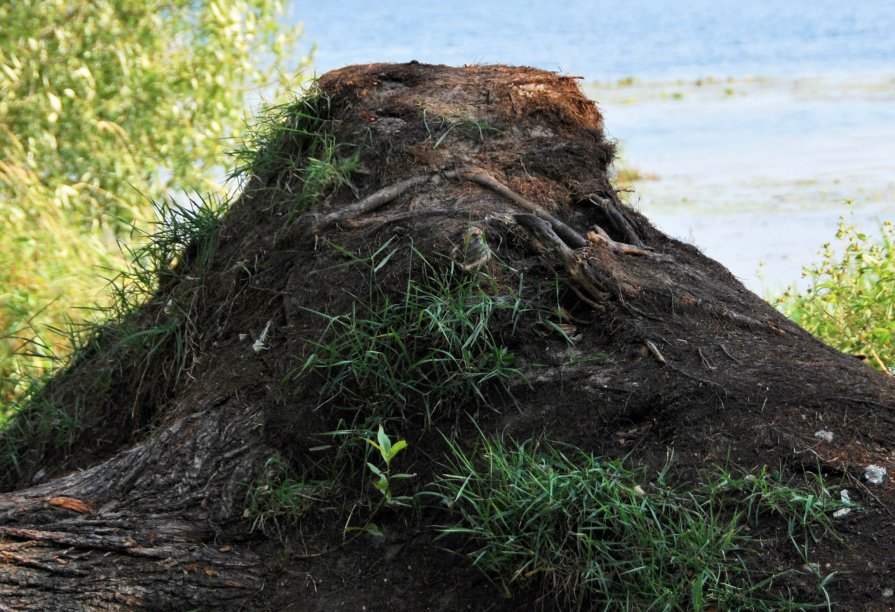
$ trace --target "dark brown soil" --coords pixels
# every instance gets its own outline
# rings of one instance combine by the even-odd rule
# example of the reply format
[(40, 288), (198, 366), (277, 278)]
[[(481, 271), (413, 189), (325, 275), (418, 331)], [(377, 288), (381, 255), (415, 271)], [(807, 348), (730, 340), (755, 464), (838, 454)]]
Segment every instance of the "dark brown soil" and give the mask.
[[(276, 162), (252, 179), (225, 219), (214, 257), (196, 276), (189, 257), (180, 262), (178, 285), (166, 288), (144, 316), (151, 321), (171, 296), (190, 295), (196, 331), (188, 375), (159, 397), (140, 401), (140, 423), (121, 426), (102, 446), (83, 434), (90, 458), (37, 457), (17, 485), (28, 485), (38, 468), (54, 475), (123, 453), (147, 430), (160, 431), (197, 411), (232, 402), (261, 413), (262, 430), (253, 461), (279, 454), (298, 472), (323, 479), (334, 459), (333, 432), (394, 408), (373, 395), (365, 405), (345, 405), (344, 394), (325, 390), (321, 374), (294, 375), (326, 334), (325, 317), (350, 314), (369, 297), (371, 283), (396, 297), (421, 265), (411, 246), (438, 269), (460, 259), (471, 227), (483, 231), (494, 256), (471, 274), (487, 275), (498, 288), (517, 287), (520, 274), (534, 313), (516, 326), (498, 321), (494, 332), (528, 378), (508, 389), (483, 388), (491, 406), (454, 402), (436, 406), (428, 423), (419, 402), (402, 404), (386, 424), (409, 443), (399, 470), (417, 475), (397, 492), (421, 490), (445, 468), (446, 436), (473, 444), (481, 431), (520, 440), (542, 437), (656, 473), (673, 456), (671, 472), (681, 487), (699, 480), (718, 465), (754, 472), (765, 465), (786, 477), (819, 472), (830, 485), (844, 484), (864, 509), (835, 522), (843, 541), (827, 537), (811, 547), (809, 557), (824, 575), (837, 572), (826, 588), (838, 609), (890, 609), (884, 590), (895, 588), (892, 535), (895, 524), (895, 489), (890, 478), (881, 485), (867, 484), (862, 473), (868, 464), (893, 468), (895, 389), (892, 379), (818, 342), (741, 285), (724, 267), (655, 229), (644, 216), (621, 203), (609, 179), (614, 146), (604, 136), (602, 115), (572, 79), (532, 69), (495, 66), (456, 68), (409, 63), (355, 66), (328, 73), (317, 84), (327, 100), (320, 129), (345, 146), (340, 156), (359, 152), (361, 163), (348, 184), (326, 192), (304, 212), (292, 212), (302, 177), (291, 164), (307, 163), (309, 138), (289, 132), (271, 144)], [(259, 582), (232, 607), (279, 610), (508, 610), (562, 607), (535, 581), (520, 585), (509, 597), (451, 548), (463, 543), (439, 538), (434, 527), (451, 519), (442, 508), (382, 509), (374, 516), (383, 536), (345, 537), (345, 526), (364, 524), (372, 507), (357, 500), (372, 493), (360, 462), (347, 481), (349, 489), (312, 508), (300, 525), (266, 538), (240, 519), (244, 500), (207, 495), (202, 503), (221, 506), (208, 543), (258, 559)], [(750, 563), (758, 576), (793, 570), (777, 587), (800, 600), (820, 602), (816, 582), (780, 525), (768, 520), (753, 535), (760, 542)], [(375, 274), (349, 257), (369, 257), (387, 243), (396, 254)], [(89, 367), (89, 355), (53, 390), (59, 403), (74, 394), (79, 369)], [(573, 343), (538, 320), (559, 308)], [(135, 374), (124, 368), (115, 404), (138, 405), (125, 383)], [(265, 350), (256, 354), (250, 346), (270, 322)], [(374, 207), (351, 207), (395, 185)], [(813, 435), (821, 429), (835, 433), (830, 444)]]

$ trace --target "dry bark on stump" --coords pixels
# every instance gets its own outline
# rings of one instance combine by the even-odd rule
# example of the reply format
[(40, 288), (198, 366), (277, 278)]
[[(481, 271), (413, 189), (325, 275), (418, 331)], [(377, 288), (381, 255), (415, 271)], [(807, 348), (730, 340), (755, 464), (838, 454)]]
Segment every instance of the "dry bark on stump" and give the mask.
[[(0, 609), (234, 608), (295, 605), (297, 609), (331, 609), (338, 605), (382, 605), (394, 609), (452, 609), (466, 604), (513, 608), (488, 582), (476, 581), (464, 558), (438, 553), (425, 513), (419, 525), (400, 515), (379, 517), (387, 537), (340, 542), (342, 525), (303, 527), (319, 534), (317, 551), (336, 550), (319, 556), (250, 536), (243, 515), (247, 490), (259, 464), (274, 451), (301, 467), (322, 433), (336, 428), (343, 414), (331, 411), (311, 378), (299, 386), (282, 383), (309, 353), (308, 340), (318, 339), (323, 323), (310, 310), (347, 314), (370, 280), (344, 264), (344, 251), (367, 255), (390, 240), (412, 245), (432, 262), (452, 258), (466, 271), (500, 277), (510, 268), (540, 283), (559, 279), (564, 320), (575, 339), (571, 350), (564, 339), (528, 329), (514, 347), (529, 383), (512, 390), (516, 401), (479, 415), (479, 427), (520, 437), (543, 435), (599, 453), (659, 466), (672, 447), (681, 466), (694, 468), (728, 460), (743, 466), (802, 465), (855, 474), (868, 464), (892, 465), (895, 389), (891, 379), (820, 343), (745, 288), (719, 264), (655, 229), (642, 215), (621, 203), (607, 176), (614, 147), (604, 139), (602, 116), (571, 79), (531, 69), (496, 66), (454, 68), (413, 64), (353, 66), (327, 74), (318, 85), (326, 100), (323, 128), (338, 142), (360, 146), (361, 167), (347, 185), (323, 193), (305, 210), (294, 212), (301, 176), (286, 163), (253, 177), (227, 217), (211, 264), (191, 275), (190, 261), (181, 262), (179, 278), (145, 308), (158, 316), (172, 295), (199, 295), (192, 311), (198, 332), (192, 369), (167, 400), (144, 408), (155, 415), (155, 427), (89, 464), (36, 458), (23, 467), (15, 490), (0, 496)], [(853, 549), (836, 552), (848, 575), (830, 588), (865, 604), (878, 600), (877, 578), (895, 569), (891, 553), (872, 533), (892, 524), (892, 481), (862, 496), (869, 509), (844, 533)], [(471, 437), (475, 429), (454, 411), (430, 431), (412, 414), (405, 435), (419, 483), (438, 471), (438, 426)], [(87, 355), (60, 384), (47, 389), (57, 403), (72, 399), (92, 357)], [(307, 163), (308, 139), (289, 133), (273, 145), (294, 165)], [(373, 563), (388, 546), (396, 546), (409, 571)], [(250, 345), (269, 321), (270, 333), (258, 354)], [(570, 362), (570, 355), (606, 354), (600, 363)], [(833, 444), (814, 439), (814, 430), (836, 429)], [(56, 478), (27, 487), (41, 469)], [(383, 273), (379, 282), (403, 282), (403, 276)], [(136, 387), (123, 368), (121, 387)], [(95, 431), (80, 434), (85, 448)], [(122, 407), (138, 402), (124, 393)]]

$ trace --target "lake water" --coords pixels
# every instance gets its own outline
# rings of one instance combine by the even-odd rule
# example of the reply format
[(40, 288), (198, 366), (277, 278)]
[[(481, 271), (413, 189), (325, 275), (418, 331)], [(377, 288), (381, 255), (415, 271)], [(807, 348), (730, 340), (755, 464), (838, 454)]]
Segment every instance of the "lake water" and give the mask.
[[(499, 63), (530, 65), (583, 77), (586, 92), (597, 100), (606, 118), (607, 131), (622, 147), (624, 163), (655, 179), (636, 183), (632, 202), (667, 232), (691, 241), (729, 268), (756, 292), (773, 291), (798, 280), (800, 270), (833, 235), (844, 199), (853, 199), (855, 215), (866, 228), (884, 217), (895, 217), (895, 0), (786, 2), (715, 0), (665, 2), (644, 0), (548, 3), (529, 1), (487, 3), (457, 0), (448, 3), (352, 1), (293, 3), (291, 20), (305, 22), (306, 41), (316, 43), (315, 70), (320, 73), (345, 64), (411, 60), (446, 64)], [(621, 87), (615, 81), (634, 76), (636, 82)], [(755, 275), (760, 263), (764, 263), (764, 280)]]
[(895, 3), (891, 0), (805, 0), (691, 0), (674, 2), (654, 0), (544, 2), (540, 0), (485, 2), (478, 0), (453, 0), (449, 2), (341, 0), (292, 2), (292, 19), (305, 22), (308, 40), (318, 43), (317, 66), (320, 72), (348, 64), (376, 61), (417, 61), (448, 64), (487, 63), (523, 64), (585, 76), (586, 80), (603, 80), (634, 76), (640, 78), (695, 78), (701, 76), (787, 75), (802, 76), (836, 73), (876, 72), (895, 61)]
[[(895, 76), (835, 78), (823, 77), (722, 80), (714, 83), (648, 82), (627, 87), (586, 85), (585, 90), (599, 102), (606, 117), (607, 133), (621, 142), (622, 163), (656, 178), (635, 182), (631, 201), (668, 234), (685, 239), (725, 265), (758, 294), (777, 293), (792, 282), (802, 286), (801, 269), (815, 260), (823, 243), (832, 241), (840, 215), (846, 214), (870, 234), (884, 218), (895, 218)], [(846, 200), (854, 201), (850, 208), (843, 205)]]

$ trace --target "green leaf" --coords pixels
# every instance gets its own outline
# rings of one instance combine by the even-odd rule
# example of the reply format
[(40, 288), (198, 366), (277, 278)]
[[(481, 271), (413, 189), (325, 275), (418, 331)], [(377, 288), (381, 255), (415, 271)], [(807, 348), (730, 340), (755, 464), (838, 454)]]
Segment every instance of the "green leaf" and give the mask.
[(691, 587), (691, 605), (693, 610), (702, 610), (703, 608), (702, 602), (703, 598), (703, 581), (702, 576), (698, 576), (694, 581)]
[(381, 446), (371, 439), (365, 438), (364, 440), (368, 443), (375, 448), (384, 456), (384, 452)]
[(359, 527), (349, 527), (344, 531), (349, 532), (365, 532), (373, 536), (378, 537), (383, 537), (383, 534), (378, 526), (374, 523), (368, 523), (364, 525)]
[(408, 447), (407, 441), (402, 439), (395, 443), (391, 448), (388, 459), (389, 462), (401, 451)]
[(379, 443), (380, 451), (384, 459), (388, 462), (390, 458), (391, 450), (391, 442), (380, 423), (378, 430), (377, 437)]
[(371, 535), (378, 537), (383, 537), (383, 534), (378, 526), (374, 523), (369, 523), (364, 526), (364, 530)]

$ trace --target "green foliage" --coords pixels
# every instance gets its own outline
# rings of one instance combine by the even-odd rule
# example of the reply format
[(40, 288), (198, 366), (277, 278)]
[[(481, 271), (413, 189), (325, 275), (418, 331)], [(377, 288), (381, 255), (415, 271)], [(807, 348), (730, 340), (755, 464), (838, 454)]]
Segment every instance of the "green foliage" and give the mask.
[(13, 406), (16, 410), (16, 419), (0, 432), (0, 489), (4, 489), (14, 481), (22, 476), (26, 463), (38, 461), (47, 448), (71, 449), (75, 443), (78, 431), (84, 426), (83, 415), (87, 408), (83, 398), (63, 406), (57, 406), (45, 399), (36, 396), (37, 392), (43, 385), (44, 380), (34, 380)]
[(18, 360), (13, 356), (41, 331), (40, 343), (62, 346), (66, 340), (45, 326), (61, 327), (72, 306), (98, 301), (92, 266), (123, 267), (116, 243), (135, 222), (146, 222), (153, 216), (149, 200), (162, 200), (169, 191), (201, 190), (221, 193), (216, 174), (223, 154), (231, 145), (226, 139), (243, 124), (247, 98), (264, 88), (276, 97), (276, 76), (293, 54), (298, 31), (280, 26), (280, 0), (174, 0), (163, 4), (138, 0), (25, 0), (0, 4), (0, 189), (0, 224), (5, 242), (0, 257), (0, 402), (23, 390), (28, 368), (45, 369), (51, 363), (36, 357)]
[(369, 469), (378, 479), (374, 482), (374, 487), (381, 492), (387, 505), (403, 505), (408, 498), (399, 498), (393, 497), (392, 485), (395, 481), (412, 478), (413, 475), (404, 473), (392, 473), (392, 460), (403, 450), (407, 447), (407, 442), (402, 439), (393, 444), (381, 425), (379, 425), (376, 442), (369, 438), (365, 439), (367, 443), (378, 451), (384, 464), (384, 468), (380, 468), (370, 462), (366, 463)]
[[(816, 521), (829, 525), (825, 513), (842, 506), (826, 492), (807, 504), (802, 501), (811, 494), (802, 488), (782, 487), (762, 473), (758, 478), (735, 480), (731, 476), (706, 488), (680, 494), (666, 487), (661, 479), (648, 491), (638, 484), (637, 474), (625, 469), (619, 461), (603, 461), (573, 448), (566, 452), (550, 445), (503, 443), (500, 439), (485, 438), (477, 452), (469, 455), (452, 441), (449, 472), (438, 479), (432, 493), (458, 517), (457, 524), (441, 528), (444, 534), (458, 536), (473, 549), (467, 553), (475, 565), (497, 580), (508, 592), (513, 585), (537, 579), (567, 607), (679, 610), (692, 609), (778, 609), (796, 606), (790, 602), (764, 599), (762, 594), (773, 578), (753, 585), (745, 562), (747, 539), (741, 521), (744, 513), (777, 512), (800, 526)], [(745, 500), (733, 495), (745, 491)]]
[[(56, 381), (64, 386), (69, 367), (74, 367), (82, 357), (90, 355), (89, 372), (82, 367), (77, 393), (68, 393), (63, 402), (54, 402), (55, 395), (39, 392), (50, 375), (30, 379), (26, 391), (6, 404), (6, 421), (0, 433), (0, 472), (5, 478), (20, 479), (25, 463), (39, 463), (45, 451), (68, 454), (90, 442), (78, 437), (92, 428), (109, 429), (108, 423), (120, 423), (124, 414), (130, 418), (129, 426), (121, 425), (122, 433), (147, 425), (155, 415), (150, 411), (182, 381), (192, 364), (199, 335), (195, 321), (200, 294), (204, 289), (201, 269), (209, 263), (217, 245), (218, 234), (227, 203), (213, 196), (192, 198), (184, 208), (174, 203), (153, 203), (156, 219), (147, 230), (138, 230), (138, 246), (127, 251), (128, 266), (110, 279), (107, 304), (83, 310), (82, 318), (51, 330), (67, 350), (60, 351), (36, 337), (28, 342), (30, 356), (55, 365)], [(109, 392), (123, 378), (127, 380), (132, 405), (120, 405)], [(190, 277), (183, 274), (185, 263), (190, 263)], [(10, 483), (0, 477), (0, 486)], [(168, 291), (158, 291), (164, 285)]]
[(830, 244), (824, 245), (821, 263), (804, 268), (803, 275), (809, 279), (810, 285), (802, 294), (792, 287), (777, 299), (778, 307), (798, 324), (828, 344), (842, 351), (865, 358), (871, 365), (886, 372), (892, 372), (895, 367), (895, 227), (890, 220), (881, 224), (879, 236), (873, 237), (860, 231), (842, 217), (835, 237), (840, 246), (839, 251)]
[(858, 510), (860, 505), (836, 499), (819, 474), (815, 474), (813, 478), (806, 475), (806, 482), (782, 482), (779, 471), (773, 473), (763, 466), (757, 475), (750, 474), (736, 475), (723, 469), (703, 487), (704, 493), (708, 498), (723, 500), (727, 503), (733, 501), (749, 520), (755, 524), (767, 517), (776, 517), (786, 522), (788, 537), (807, 562), (809, 544), (818, 542), (824, 534), (838, 537), (833, 528), (831, 513), (844, 508)]
[(311, 311), (326, 320), (326, 328), (320, 340), (312, 342), (314, 351), (292, 376), (316, 372), (323, 376), (325, 401), (335, 400), (339, 407), (350, 408), (361, 414), (384, 417), (401, 416), (422, 412), (427, 423), (431, 423), (437, 411), (456, 406), (490, 406), (489, 389), (507, 391), (511, 382), (525, 378), (514, 366), (514, 357), (492, 328), (501, 317), (513, 327), (527, 307), (516, 294), (494, 295), (488, 291), (488, 278), (485, 274), (469, 275), (451, 265), (445, 270), (439, 270), (415, 251), (409, 261), (421, 264), (422, 280), (415, 280), (410, 272), (402, 292), (395, 297), (386, 290), (386, 283), (377, 282), (376, 275), (398, 251), (387, 243), (369, 258), (352, 262), (370, 267), (370, 296), (356, 299), (351, 314), (337, 316)]
[[(364, 534), (382, 537), (382, 532), (373, 520), (384, 507), (404, 507), (414, 500), (408, 496), (395, 496), (393, 486), (397, 481), (409, 479), (416, 475), (393, 472), (393, 461), (408, 445), (404, 439), (393, 442), (380, 424), (373, 440), (373, 431), (343, 430), (329, 432), (332, 436), (343, 439), (333, 455), (306, 467), (298, 474), (284, 461), (276, 456), (269, 458), (257, 474), (247, 493), (243, 518), (251, 520), (250, 531), (259, 530), (284, 540), (289, 529), (296, 529), (309, 513), (330, 510), (347, 512), (349, 520), (359, 508), (366, 508), (368, 512), (358, 525), (345, 524), (345, 533), (354, 532), (352, 540)], [(374, 476), (373, 486), (382, 496), (375, 502), (367, 496), (368, 473)], [(366, 475), (354, 460), (359, 454), (366, 455)], [(381, 466), (374, 465), (370, 450), (375, 451), (381, 461)], [(353, 482), (358, 475), (363, 486), (357, 488)], [(317, 451), (332, 450), (328, 447), (317, 447)]]
[(7, 132), (2, 136), (4, 149), (17, 140), (25, 149), (28, 164), (48, 188), (62, 188), (58, 204), (65, 207), (68, 198), (88, 196), (80, 211), (87, 226), (121, 217), (127, 221), (143, 217), (143, 204), (130, 185), (151, 198), (167, 190), (218, 189), (215, 180), (207, 172), (230, 146), (221, 140), (244, 121), (245, 94), (269, 85), (291, 47), (295, 34), (279, 27), (280, 3), (266, 0), (175, 0), (163, 4), (134, 0), (97, 1), (27, 0), (5, 4), (0, 13), (4, 28), (0, 44), (2, 96), (0, 110)]
[(286, 528), (297, 527), (303, 517), (317, 505), (338, 493), (338, 488), (328, 481), (312, 481), (297, 475), (280, 457), (272, 456), (267, 460), (259, 471), (256, 480), (248, 490), (243, 518), (251, 520), (251, 531), (260, 531), (283, 539)]
[[(331, 190), (344, 186), (354, 188), (349, 177), (359, 167), (361, 147), (337, 143), (333, 133), (339, 122), (330, 119), (330, 99), (314, 88), (292, 102), (268, 107), (253, 124), (249, 126), (239, 146), (230, 153), (236, 164), (231, 176), (243, 179), (253, 191), (273, 191), (280, 197), (293, 198), (296, 213)], [(263, 176), (264, 184), (252, 182)]]

